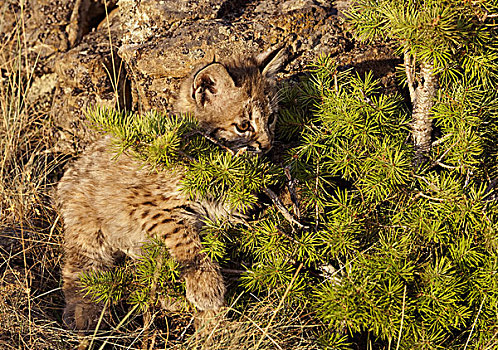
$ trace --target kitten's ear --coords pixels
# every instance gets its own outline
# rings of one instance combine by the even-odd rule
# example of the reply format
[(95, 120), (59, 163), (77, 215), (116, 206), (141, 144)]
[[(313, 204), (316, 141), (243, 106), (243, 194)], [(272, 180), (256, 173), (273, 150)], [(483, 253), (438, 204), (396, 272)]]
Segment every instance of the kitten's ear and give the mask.
[(256, 56), (256, 60), (260, 68), (262, 75), (268, 78), (274, 78), (275, 74), (277, 73), (284, 63), (287, 58), (286, 50), (284, 47), (279, 49), (270, 49)]
[(219, 63), (211, 63), (195, 74), (192, 85), (192, 97), (197, 103), (203, 107), (208, 104), (212, 104), (216, 102), (216, 100), (223, 96), (225, 92), (235, 87), (235, 83), (225, 67)]

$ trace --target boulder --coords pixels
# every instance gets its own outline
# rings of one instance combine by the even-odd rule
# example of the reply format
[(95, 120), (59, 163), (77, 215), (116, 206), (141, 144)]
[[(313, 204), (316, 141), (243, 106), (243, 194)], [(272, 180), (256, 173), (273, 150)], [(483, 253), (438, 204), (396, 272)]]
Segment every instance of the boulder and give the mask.
[(64, 52), (77, 45), (83, 36), (90, 31), (92, 27), (105, 16), (105, 5), (110, 9), (115, 6), (116, 0), (110, 0), (106, 3), (102, 0), (28, 0), (24, 1), (10, 0), (0, 0), (0, 11), (2, 18), (0, 22), (0, 41), (3, 46), (1, 52), (3, 56), (0, 62), (4, 63), (9, 62), (19, 56), (23, 58), (22, 68), (29, 74), (34, 73), (38, 75), (52, 72), (59, 53)]
[(122, 14), (123, 19), (132, 14), (134, 18), (140, 18), (140, 24), (129, 25), (128, 21), (122, 21), (124, 29), (127, 34), (118, 52), (131, 74), (131, 83), (135, 98), (133, 102), (135, 107), (140, 110), (155, 109), (166, 111), (170, 109), (180, 81), (197, 65), (215, 57), (229, 57), (235, 55), (248, 55), (276, 46), (288, 46), (291, 53), (286, 72), (287, 76), (295, 74), (312, 58), (322, 53), (328, 53), (340, 50), (341, 43), (331, 39), (331, 33), (338, 33), (340, 25), (338, 18), (333, 15), (337, 12), (332, 7), (308, 0), (268, 1), (232, 1), (206, 0), (193, 4), (187, 1), (182, 8), (174, 7), (167, 1), (160, 5), (155, 0), (146, 0), (139, 3), (127, 0), (119, 2), (118, 7), (124, 3), (126, 7)]
[(104, 26), (85, 35), (79, 45), (59, 56), (55, 68), (58, 80), (51, 112), (53, 121), (56, 126), (57, 139), (56, 150), (63, 153), (74, 153), (80, 151), (90, 142), (94, 140), (96, 134), (89, 126), (85, 117), (86, 110), (91, 106), (125, 107), (126, 75), (122, 62), (117, 53), (117, 48), (120, 44), (121, 31), (116, 17), (111, 16), (110, 27)]

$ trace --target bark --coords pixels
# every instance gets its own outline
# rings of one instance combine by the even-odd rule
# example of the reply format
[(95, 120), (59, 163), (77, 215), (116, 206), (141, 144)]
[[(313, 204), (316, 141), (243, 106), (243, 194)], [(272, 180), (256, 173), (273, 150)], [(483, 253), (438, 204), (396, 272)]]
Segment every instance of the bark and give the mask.
[(413, 105), (415, 104), (416, 98), (415, 86), (414, 77), (414, 60), (412, 60), (411, 53), (410, 55), (409, 51), (405, 51), (404, 54), (404, 62), (405, 70), (407, 78), (407, 83), (409, 91), (412, 104)]
[(407, 73), (407, 77), (411, 98), (413, 104), (412, 121), (411, 125), (415, 154), (415, 163), (418, 165), (426, 161), (431, 147), (431, 140), (432, 126), (431, 111), (436, 97), (437, 85), (437, 78), (434, 74), (434, 67), (432, 63), (424, 61), (420, 66), (420, 78), (415, 88), (415, 80), (413, 76), (413, 69), (411, 59), (408, 53), (405, 51), (405, 68)]

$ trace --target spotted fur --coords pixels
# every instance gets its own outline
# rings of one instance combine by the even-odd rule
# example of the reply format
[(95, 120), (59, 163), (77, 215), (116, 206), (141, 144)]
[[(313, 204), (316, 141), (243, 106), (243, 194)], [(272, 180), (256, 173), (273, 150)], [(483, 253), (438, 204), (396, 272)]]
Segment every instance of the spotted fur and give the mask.
[[(225, 285), (218, 265), (212, 261), (203, 253), (199, 235), (203, 218), (228, 217), (232, 215), (222, 204), (215, 201), (189, 201), (179, 189), (183, 174), (179, 171), (157, 172), (147, 165), (126, 154), (115, 157), (109, 135), (91, 145), (77, 161), (66, 171), (57, 188), (57, 199), (65, 229), (63, 279), (63, 288), (66, 300), (64, 320), (69, 327), (80, 330), (94, 329), (102, 309), (101, 305), (93, 303), (81, 293), (79, 281), (81, 272), (104, 270), (112, 266), (116, 257), (124, 253), (132, 257), (140, 257), (142, 245), (153, 237), (163, 241), (174, 259), (180, 263), (186, 284), (186, 297), (200, 310), (218, 310), (224, 303)], [(208, 134), (234, 149), (243, 147), (255, 152), (265, 152), (271, 148), (275, 123), (276, 102), (275, 73), (283, 63), (284, 55), (280, 52), (268, 52), (249, 58), (232, 60), (224, 63), (214, 62), (198, 67), (185, 81), (181, 88), (176, 105), (177, 112), (192, 112)]]

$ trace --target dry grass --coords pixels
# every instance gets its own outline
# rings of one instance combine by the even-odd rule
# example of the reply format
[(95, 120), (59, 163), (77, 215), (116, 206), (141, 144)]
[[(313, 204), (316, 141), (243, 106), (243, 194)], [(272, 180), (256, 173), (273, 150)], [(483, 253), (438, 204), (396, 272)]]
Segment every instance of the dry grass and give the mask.
[(60, 277), (62, 229), (59, 218), (51, 203), (51, 194), (68, 158), (54, 153), (50, 113), (52, 93), (41, 100), (31, 98), (37, 91), (33, 91), (34, 65), (25, 54), (21, 22), (11, 35), (9, 43), (0, 44), (0, 193), (0, 349), (202, 349), (313, 349), (313, 345), (308, 341), (310, 325), (303, 324), (303, 320), (311, 319), (296, 309), (281, 308), (280, 297), (270, 294), (266, 299), (251, 303), (243, 310), (228, 307), (225, 314), (214, 320), (204, 332), (195, 333), (193, 313), (167, 314), (160, 310), (150, 313), (145, 317), (125, 312), (118, 306), (117, 327), (111, 332), (80, 336), (63, 328), (61, 317), (64, 304)]
[(22, 28), (19, 24), (10, 37), (11, 41), (0, 47), (0, 66), (2, 73), (0, 84), (0, 349), (54, 349), (63, 348), (64, 343), (60, 340), (64, 333), (57, 332), (62, 297), (59, 286), (60, 238), (57, 217), (51, 208), (48, 195), (60, 163), (50, 151), (48, 107), (30, 97), (35, 62), (29, 62), (22, 49)]

